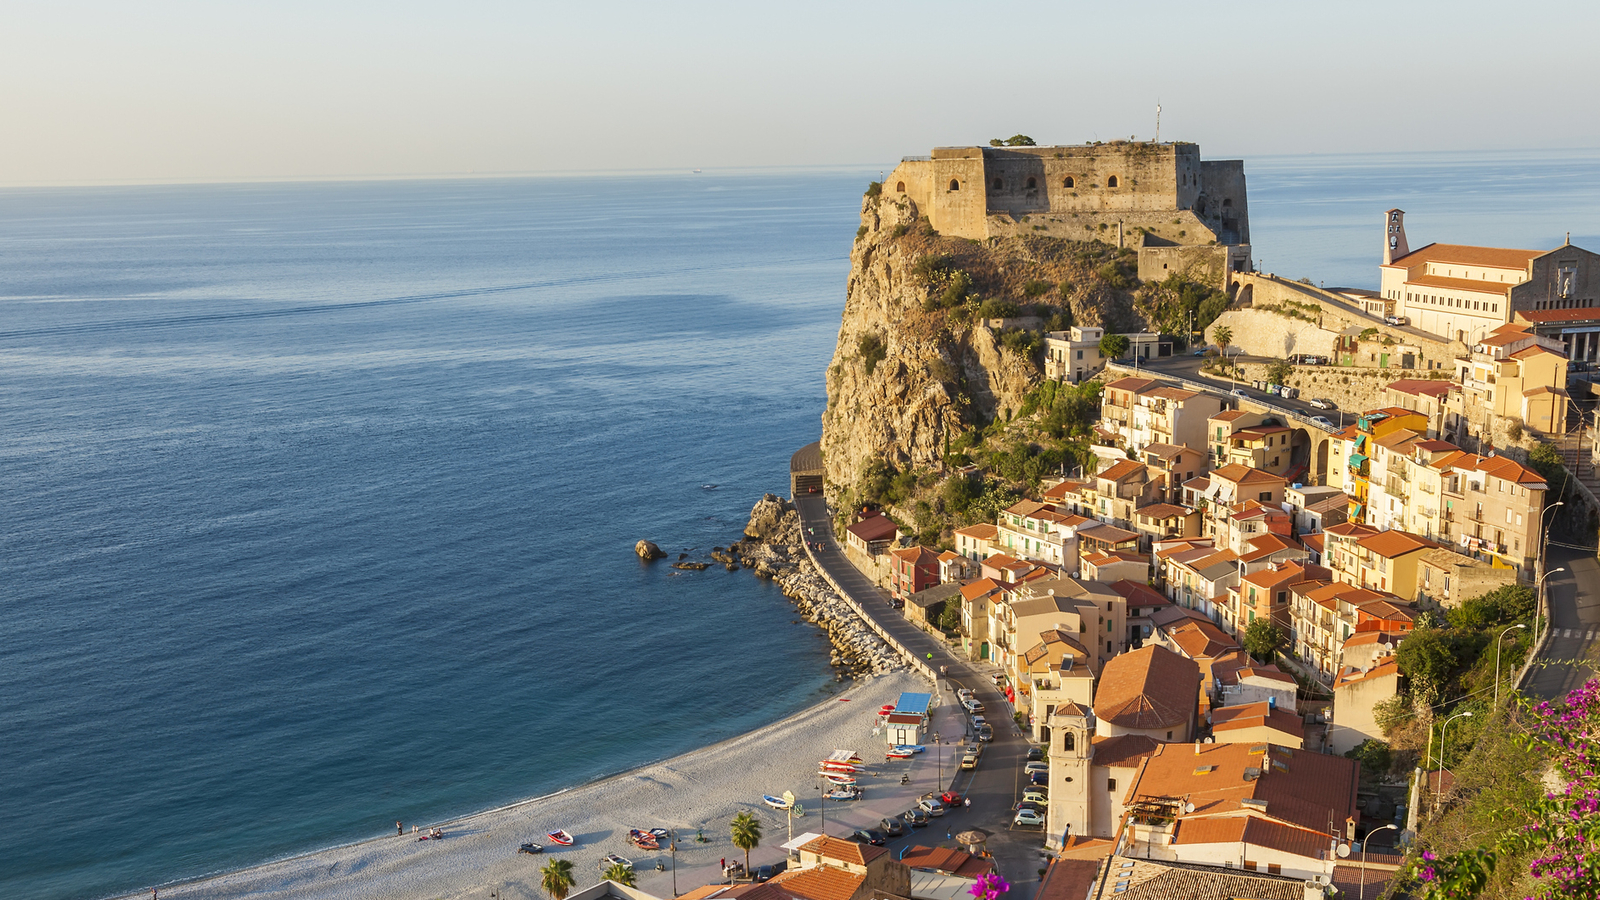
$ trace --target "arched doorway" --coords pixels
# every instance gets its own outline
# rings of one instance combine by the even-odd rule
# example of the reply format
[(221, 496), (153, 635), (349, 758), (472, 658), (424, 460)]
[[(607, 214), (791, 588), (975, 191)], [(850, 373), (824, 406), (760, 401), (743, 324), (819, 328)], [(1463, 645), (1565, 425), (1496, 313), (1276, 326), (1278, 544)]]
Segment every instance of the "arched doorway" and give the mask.
[(906, 189), (904, 181), (897, 182), (897, 193), (904, 193)]

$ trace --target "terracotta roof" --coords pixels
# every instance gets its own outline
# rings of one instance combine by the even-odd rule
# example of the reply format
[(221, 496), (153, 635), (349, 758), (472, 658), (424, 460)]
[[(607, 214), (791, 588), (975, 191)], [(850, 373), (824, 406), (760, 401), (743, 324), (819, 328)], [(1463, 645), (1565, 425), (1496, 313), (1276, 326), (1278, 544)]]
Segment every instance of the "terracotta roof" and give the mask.
[(889, 851), (883, 848), (860, 844), (825, 835), (821, 835), (799, 848), (801, 851), (815, 853), (824, 858), (836, 860), (856, 865), (863, 865)]
[(1247, 666), (1239, 668), (1234, 674), (1235, 679), (1241, 681), (1246, 678), (1260, 678), (1292, 685), (1297, 684), (1292, 676), (1277, 669), (1275, 665), (1265, 666)]
[(1241, 580), (1259, 587), (1268, 589), (1284, 584), (1313, 579), (1324, 579), (1331, 578), (1331, 573), (1328, 569), (1318, 566), (1307, 566), (1292, 563), (1275, 568), (1270, 566), (1244, 576)]
[(1304, 722), (1299, 716), (1289, 710), (1272, 708), (1267, 700), (1242, 705), (1216, 708), (1211, 711), (1213, 732), (1238, 730), (1255, 727), (1269, 727), (1301, 739), (1304, 737)]
[(1551, 310), (1517, 310), (1515, 314), (1517, 318), (1533, 324), (1540, 324), (1556, 322), (1600, 321), (1600, 308), (1591, 307), (1587, 308)]
[(1206, 618), (1202, 617), (1193, 619), (1187, 618), (1163, 628), (1173, 642), (1191, 659), (1215, 658), (1230, 651), (1239, 650), (1239, 645), (1218, 626)]
[(1546, 251), (1483, 247), (1478, 246), (1431, 243), (1391, 262), (1391, 266), (1407, 268), (1429, 262), (1454, 263), (1460, 265), (1513, 269), (1525, 271), (1528, 261), (1543, 255)]
[(1141, 396), (1180, 401), (1201, 395), (1200, 392), (1172, 386), (1165, 386), (1142, 392)]
[(1292, 430), (1286, 426), (1272, 425), (1257, 425), (1240, 429), (1234, 432), (1234, 436), (1263, 437)]
[(983, 578), (966, 584), (961, 587), (961, 593), (964, 600), (970, 601), (1002, 589), (1001, 585), (993, 579)]
[(1080, 529), (1077, 535), (1114, 544), (1121, 543), (1139, 538), (1138, 534), (1107, 524), (1103, 523), (1093, 527)]
[(1167, 503), (1156, 503), (1135, 509), (1135, 515), (1161, 519), (1186, 516), (1192, 511), (1188, 507)]
[(1159, 385), (1160, 382), (1150, 379), (1134, 377), (1126, 377), (1106, 384), (1105, 389), (1123, 390), (1138, 393), (1152, 386)]
[(1191, 660), (1160, 646), (1151, 646), (1116, 656), (1103, 666), (1094, 704), (1096, 718), (1130, 729), (1155, 729), (1186, 724), (1196, 707), (1200, 680), (1198, 666)]
[(991, 523), (979, 523), (974, 525), (958, 529), (953, 533), (983, 540), (992, 540), (998, 535), (998, 527)]
[(1320, 555), (1324, 552), (1325, 537), (1322, 533), (1309, 534), (1301, 535), (1299, 539), (1304, 546)]
[(1135, 765), (1136, 761), (1150, 755), (1162, 742), (1148, 736), (1139, 734), (1125, 734), (1113, 737), (1096, 737), (1092, 739), (1094, 765), (1128, 767)]
[(1382, 660), (1370, 669), (1364, 672), (1353, 668), (1339, 675), (1334, 684), (1335, 689), (1366, 680), (1392, 675), (1399, 676), (1398, 663), (1391, 657)]
[(1326, 833), (1288, 825), (1251, 815), (1184, 820), (1178, 828), (1175, 844), (1241, 843), (1269, 848), (1299, 856), (1319, 859), (1331, 842)]
[[(809, 900), (850, 900), (865, 882), (866, 873), (854, 873), (834, 866), (820, 865), (804, 869), (787, 871), (775, 876), (765, 884), (791, 895)], [(874, 857), (888, 851), (881, 848), (872, 848)], [(805, 849), (810, 849), (811, 845), (806, 845)], [(837, 843), (852, 843), (842, 841)]]
[(1453, 382), (1422, 379), (1403, 379), (1389, 384), (1387, 389), (1415, 396), (1431, 396), (1436, 398), (1444, 396), (1452, 389), (1458, 387)]
[(1542, 354), (1547, 354), (1564, 359), (1568, 358), (1566, 353), (1560, 352), (1535, 344), (1535, 345), (1522, 349), (1511, 354), (1511, 358), (1519, 360), (1527, 359)]
[(1163, 628), (1167, 625), (1187, 619), (1210, 622), (1210, 620), (1205, 614), (1197, 610), (1175, 605), (1159, 608), (1150, 614), (1151, 621), (1158, 626)]
[(1065, 480), (1047, 489), (1042, 495), (1048, 500), (1058, 500), (1063, 498), (1068, 494), (1075, 493), (1087, 484), (1087, 482)]
[(1144, 468), (1142, 464), (1131, 460), (1124, 459), (1117, 462), (1098, 473), (1096, 477), (1115, 481), (1119, 481), (1135, 474), (1142, 472)]
[(1482, 346), (1493, 347), (1502, 347), (1523, 340), (1531, 339), (1533, 334), (1524, 330), (1505, 332), (1497, 330), (1480, 339), (1477, 343)]
[(1156, 442), (1144, 445), (1139, 454), (1152, 454), (1164, 459), (1170, 459), (1187, 451), (1195, 453), (1201, 452), (1183, 446)]
[(1399, 530), (1389, 530), (1357, 540), (1357, 545), (1387, 559), (1391, 559), (1411, 552), (1438, 547), (1437, 543)]
[(847, 527), (847, 531), (867, 542), (882, 540), (892, 540), (897, 534), (896, 526), (888, 517), (880, 515), (874, 515)]
[(1504, 297), (1517, 285), (1510, 282), (1498, 282), (1433, 275), (1419, 275), (1406, 279), (1407, 286), (1428, 287), (1445, 290), (1450, 290)]
[(1249, 414), (1245, 411), (1241, 410), (1225, 410), (1209, 417), (1209, 420), (1230, 422)]
[(1122, 579), (1111, 584), (1111, 588), (1125, 599), (1127, 608), (1162, 607), (1171, 605), (1171, 601), (1159, 592), (1145, 583)]
[(973, 878), (993, 870), (994, 865), (992, 860), (981, 858), (958, 849), (917, 845), (905, 850), (899, 861), (909, 868), (930, 870), (966, 878)]
[[(1190, 816), (1215, 816), (1247, 809), (1240, 801), (1248, 799), (1266, 802), (1265, 814), (1281, 821), (1316, 831), (1326, 831), (1330, 818), (1339, 829), (1347, 818), (1357, 816), (1357, 764), (1351, 759), (1269, 745), (1164, 743), (1144, 764), (1128, 790), (1128, 797), (1188, 797), (1196, 812), (1180, 817), (1186, 822)], [(1252, 780), (1246, 778), (1246, 768), (1258, 769), (1262, 774)]]
[(1213, 470), (1210, 474), (1210, 478), (1218, 478), (1238, 484), (1266, 484), (1270, 483), (1287, 484), (1286, 480), (1274, 474), (1235, 463)]
[(1034, 896), (1034, 900), (1086, 900), (1098, 878), (1099, 860), (1110, 853), (1110, 841), (1104, 841), (1098, 857), (1084, 858), (1062, 857), (1050, 860)]
[(1327, 527), (1324, 531), (1325, 534), (1341, 537), (1350, 537), (1361, 538), (1379, 533), (1377, 529), (1362, 523), (1354, 522), (1346, 522)]

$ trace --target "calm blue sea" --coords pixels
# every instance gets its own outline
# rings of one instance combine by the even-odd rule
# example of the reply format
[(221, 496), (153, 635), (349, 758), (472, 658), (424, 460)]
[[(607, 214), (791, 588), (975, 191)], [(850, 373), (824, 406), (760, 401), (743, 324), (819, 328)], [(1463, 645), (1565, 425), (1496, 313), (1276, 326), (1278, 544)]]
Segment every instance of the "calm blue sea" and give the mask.
[[(678, 575), (630, 555), (641, 536), (696, 555), (734, 539), (759, 493), (785, 490), (788, 455), (817, 434), (861, 191), (880, 168), (762, 171), (629, 177), (0, 190), (0, 739), (0, 819), (10, 831), (0, 872), (0, 897), (92, 898), (248, 864), (553, 791), (772, 722), (831, 690), (826, 644), (773, 589), (741, 571)], [(1383, 209), (1405, 207), (1412, 239), (1546, 246), (1563, 238), (1600, 248), (1600, 154), (1277, 158), (1248, 161), (1256, 255), (1274, 272), (1350, 285), (1374, 285)]]

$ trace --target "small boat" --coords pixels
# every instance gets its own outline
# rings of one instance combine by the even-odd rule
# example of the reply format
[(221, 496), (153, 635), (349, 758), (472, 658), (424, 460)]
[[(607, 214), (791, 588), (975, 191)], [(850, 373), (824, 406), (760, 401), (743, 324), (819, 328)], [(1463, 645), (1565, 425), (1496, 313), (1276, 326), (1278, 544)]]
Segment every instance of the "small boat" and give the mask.
[(701, 485), (702, 489), (707, 490), (714, 490), (719, 486), (716, 484), (708, 483)]
[(659, 840), (672, 833), (663, 828), (650, 828), (650, 833), (655, 836), (656, 840)]
[(619, 865), (627, 869), (633, 869), (634, 865), (631, 861), (616, 854), (608, 854), (600, 860), (600, 867), (603, 869), (615, 865)]
[(637, 847), (647, 850), (659, 850), (659, 843), (656, 837), (650, 832), (637, 829), (630, 829), (629, 834), (629, 841)]
[(763, 795), (762, 799), (769, 807), (779, 810), (789, 810), (793, 804), (780, 797), (776, 797), (771, 795)]
[(826, 771), (836, 772), (844, 774), (855, 774), (862, 770), (851, 764), (829, 760), (820, 761), (819, 767)]
[(856, 783), (856, 779), (850, 775), (824, 771), (819, 773), (829, 781), (835, 784), (846, 785), (852, 785)]
[(519, 849), (519, 853), (535, 854), (542, 853), (544, 847), (537, 843), (532, 842), (522, 843)]
[(845, 801), (858, 800), (861, 795), (861, 791), (857, 788), (840, 788), (831, 792), (826, 795), (827, 799), (838, 801)]
[(563, 829), (559, 829), (546, 833), (553, 843), (563, 846), (571, 846), (575, 844), (575, 838)]
[(828, 760), (834, 762), (839, 762), (858, 765), (864, 762), (863, 758), (853, 750), (836, 750), (829, 755)]

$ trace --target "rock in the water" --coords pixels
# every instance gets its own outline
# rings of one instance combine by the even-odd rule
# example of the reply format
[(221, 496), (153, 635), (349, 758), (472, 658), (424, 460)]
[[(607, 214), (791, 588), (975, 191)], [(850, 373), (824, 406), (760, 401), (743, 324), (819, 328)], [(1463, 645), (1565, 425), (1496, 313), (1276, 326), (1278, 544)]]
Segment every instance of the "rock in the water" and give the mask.
[(702, 571), (709, 567), (709, 563), (689, 561), (680, 561), (672, 564), (672, 568), (681, 570)]
[(768, 540), (779, 529), (786, 514), (794, 508), (789, 502), (771, 493), (767, 493), (753, 507), (750, 519), (745, 529), (745, 534), (750, 538), (762, 541)]
[(635, 546), (635, 552), (642, 559), (647, 561), (666, 557), (666, 554), (655, 543), (648, 540), (639, 540)]

